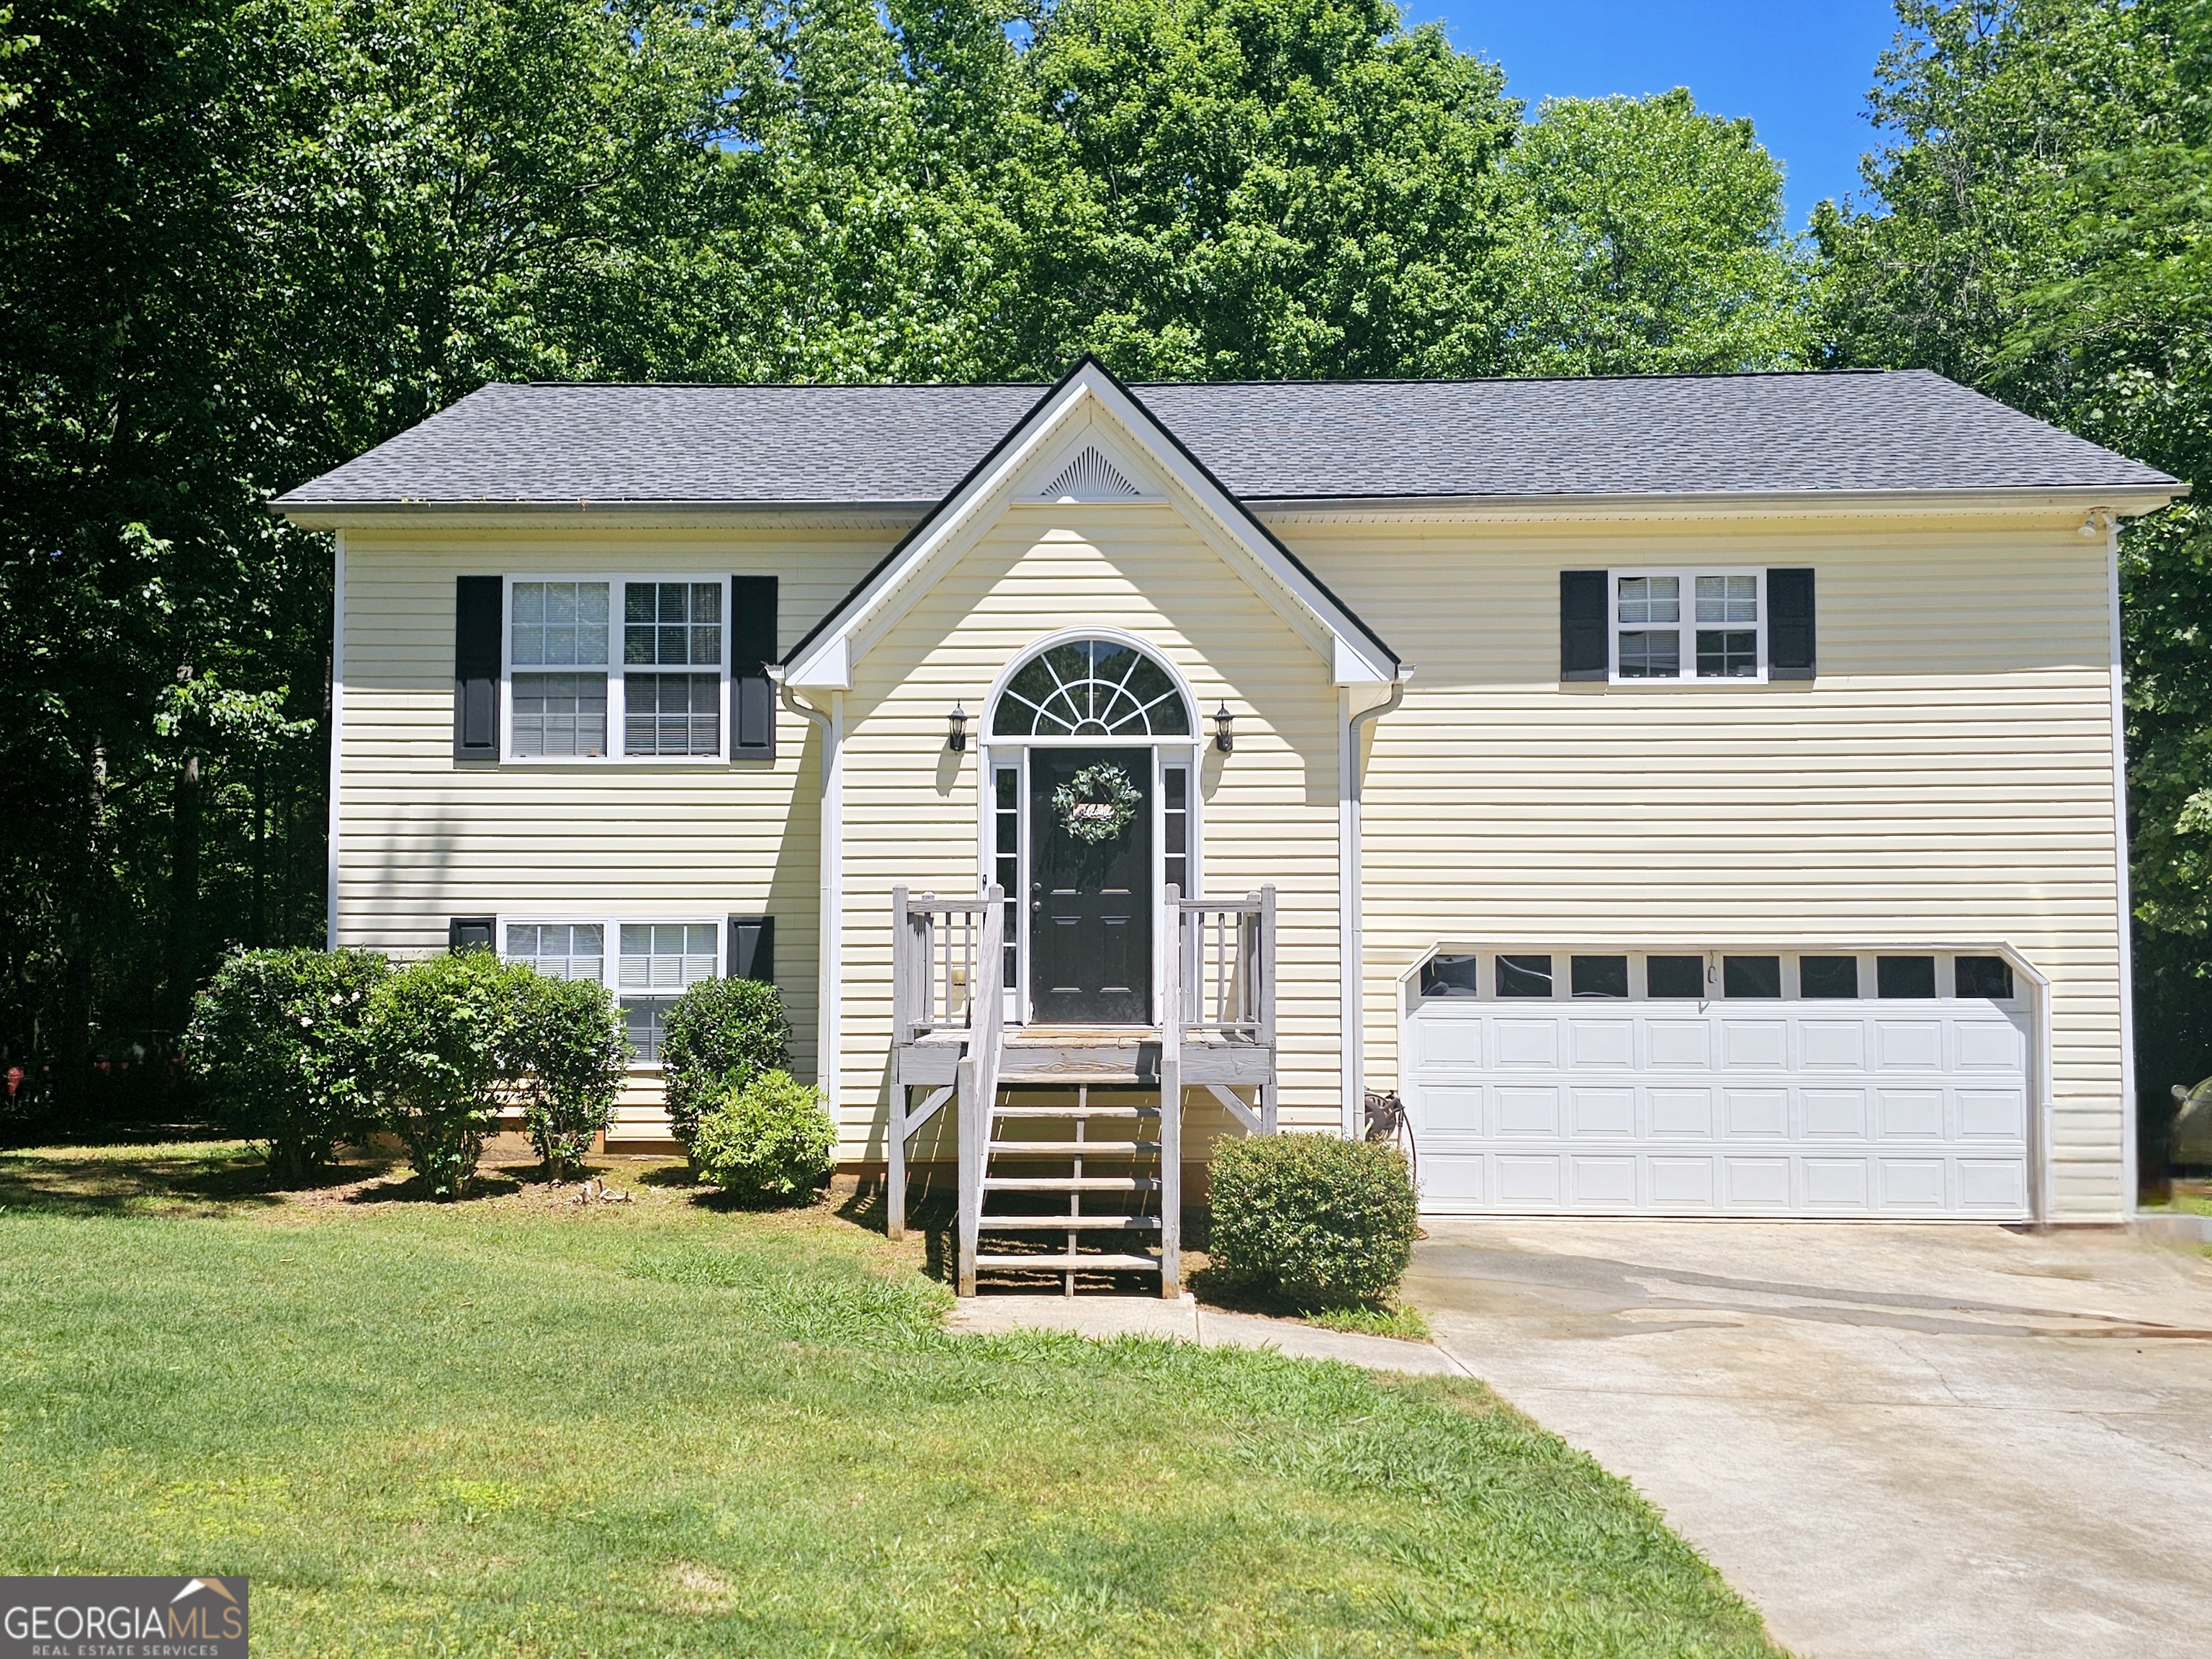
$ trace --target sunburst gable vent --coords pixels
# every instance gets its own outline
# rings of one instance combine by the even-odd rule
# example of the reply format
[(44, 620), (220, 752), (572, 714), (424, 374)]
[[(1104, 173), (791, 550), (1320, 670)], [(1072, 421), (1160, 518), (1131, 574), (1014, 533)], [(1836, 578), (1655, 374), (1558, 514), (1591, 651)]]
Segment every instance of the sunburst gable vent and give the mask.
[(1095, 445), (1085, 445), (1039, 492), (1039, 499), (1057, 503), (1092, 502), (1136, 500), (1142, 493), (1137, 485)]

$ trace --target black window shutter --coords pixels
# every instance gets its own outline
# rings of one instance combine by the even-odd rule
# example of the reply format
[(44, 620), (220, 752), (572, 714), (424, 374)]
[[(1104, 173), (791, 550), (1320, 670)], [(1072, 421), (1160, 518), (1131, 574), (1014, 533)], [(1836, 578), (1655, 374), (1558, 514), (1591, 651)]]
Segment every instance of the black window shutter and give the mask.
[(1609, 659), (1607, 618), (1607, 574), (1601, 570), (1563, 570), (1560, 574), (1560, 678), (1562, 681), (1603, 681), (1608, 678)]
[(774, 919), (770, 915), (728, 916), (727, 977), (773, 983), (775, 978)]
[(1809, 568), (1770, 568), (1766, 573), (1768, 623), (1769, 678), (1776, 680), (1810, 680), (1816, 677), (1814, 571)]
[(475, 950), (489, 950), (494, 948), (495, 919), (491, 917), (455, 917), (449, 920), (449, 951), (455, 953)]
[(731, 578), (731, 626), (733, 726), (732, 758), (774, 759), (775, 739), (775, 690), (765, 671), (768, 664), (776, 659), (778, 635), (778, 577), (735, 575)]
[(497, 760), (499, 757), (499, 686), (502, 597), (502, 581), (499, 576), (462, 576), (456, 578), (454, 755), (456, 760)]

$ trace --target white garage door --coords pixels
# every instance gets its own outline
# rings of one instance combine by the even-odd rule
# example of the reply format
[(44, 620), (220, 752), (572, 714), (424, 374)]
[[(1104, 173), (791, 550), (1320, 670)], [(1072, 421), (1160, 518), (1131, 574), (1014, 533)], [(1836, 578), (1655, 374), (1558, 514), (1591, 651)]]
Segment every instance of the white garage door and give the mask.
[[(1415, 1140), (1424, 1209), (1435, 1213), (1582, 1213), (2026, 1218), (2029, 1212), (2028, 1008), (2001, 960), (1973, 957), (1613, 956), (1483, 952), (1437, 957), (1410, 992), (1401, 1084)], [(1654, 996), (1652, 988), (1686, 990), (1703, 976), (1705, 994)]]

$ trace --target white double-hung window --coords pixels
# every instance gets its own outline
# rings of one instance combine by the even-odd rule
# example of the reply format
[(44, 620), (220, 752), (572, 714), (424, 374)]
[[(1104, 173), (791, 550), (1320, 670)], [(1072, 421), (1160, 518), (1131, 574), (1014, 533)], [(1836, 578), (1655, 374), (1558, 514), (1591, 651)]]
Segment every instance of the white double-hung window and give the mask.
[(1763, 680), (1766, 678), (1765, 572), (1759, 570), (1687, 568), (1608, 572), (1612, 679), (1617, 682)]
[(507, 640), (509, 695), (506, 754), (517, 759), (720, 758), (725, 753), (729, 711), (724, 580), (530, 579), (509, 580)]

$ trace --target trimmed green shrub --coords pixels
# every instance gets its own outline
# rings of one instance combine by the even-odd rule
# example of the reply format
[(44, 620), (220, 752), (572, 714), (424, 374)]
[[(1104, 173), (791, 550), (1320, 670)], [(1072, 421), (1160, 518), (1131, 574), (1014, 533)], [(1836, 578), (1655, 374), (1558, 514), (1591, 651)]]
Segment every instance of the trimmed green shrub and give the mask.
[(1272, 1279), (1295, 1301), (1319, 1306), (1382, 1299), (1394, 1291), (1409, 1261), (1416, 1229), (1416, 1197), (1405, 1156), (1395, 1146), (1316, 1134), (1285, 1134), (1226, 1139), (1218, 1146), (1212, 1164), (1210, 1256), (1231, 1271)]
[(608, 1127), (633, 1053), (609, 992), (595, 982), (558, 979), (532, 971), (515, 982), (511, 1057), (516, 1068), (514, 1087), (524, 1103), (527, 1129), (550, 1179), (579, 1173), (595, 1136)]
[(264, 1142), (270, 1167), (282, 1182), (304, 1182), (333, 1162), (339, 1142), (357, 1136), (374, 1112), (369, 1087), (367, 1024), (372, 992), (391, 970), (383, 957), (359, 951), (325, 951), (303, 948), (240, 951), (229, 955), (196, 998), (185, 1041), (185, 1059), (219, 1121), (248, 1139)]
[(537, 975), (526, 965), (503, 963), (488, 950), (436, 956), (407, 965), (380, 982), (372, 998), (369, 1035), (381, 1121), (406, 1144), (416, 1173), (438, 1198), (457, 1197), (473, 1176), (505, 1085), (519, 1073), (517, 1015)]
[(694, 984), (665, 1012), (660, 1049), (666, 1108), (674, 1136), (689, 1148), (692, 1143), (703, 1112), (759, 1075), (789, 1065), (790, 1026), (775, 985), (750, 980), (718, 978)]
[(693, 1166), (701, 1177), (741, 1200), (788, 1199), (817, 1187), (834, 1168), (835, 1127), (817, 1089), (799, 1084), (781, 1069), (763, 1073), (746, 1084), (732, 1087), (697, 1121), (690, 1150)]

